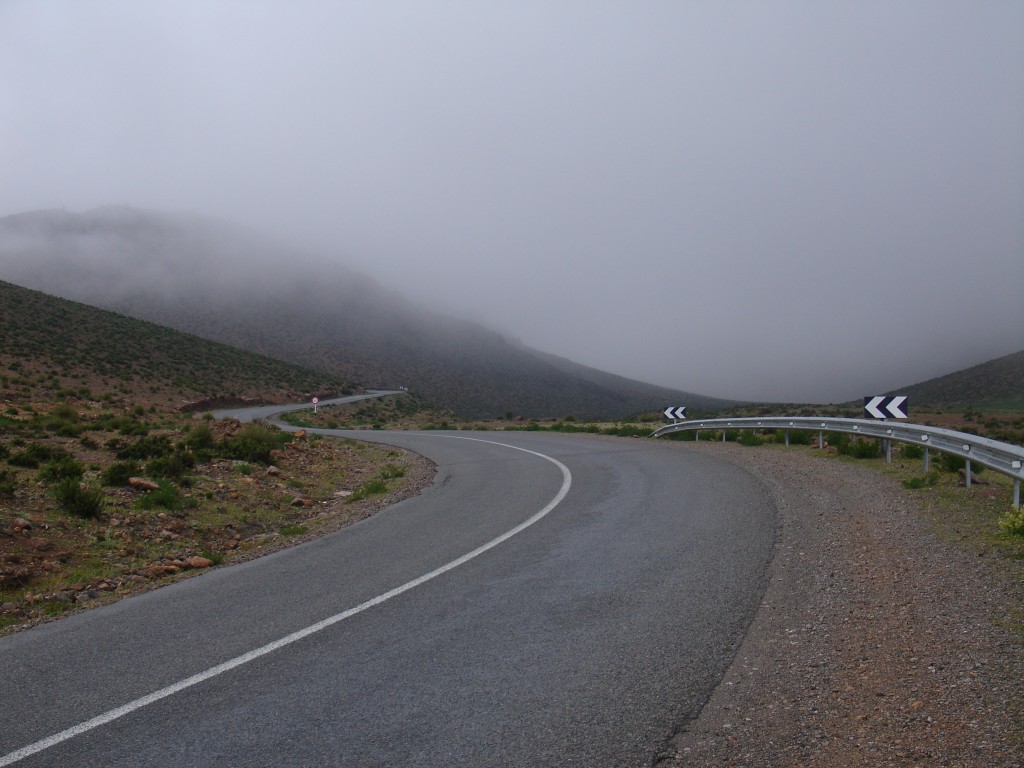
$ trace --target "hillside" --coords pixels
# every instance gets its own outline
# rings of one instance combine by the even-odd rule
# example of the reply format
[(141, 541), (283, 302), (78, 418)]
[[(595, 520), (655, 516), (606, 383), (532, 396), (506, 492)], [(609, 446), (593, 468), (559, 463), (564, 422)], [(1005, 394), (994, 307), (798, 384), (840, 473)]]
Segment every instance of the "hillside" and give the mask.
[(918, 405), (941, 406), (979, 406), (1003, 408), (1010, 410), (1024, 410), (1024, 350), (969, 368), (896, 390), (890, 393), (908, 395), (911, 403)]
[(313, 393), (335, 394), (351, 388), (341, 376), (320, 373), (145, 322), (0, 281), (0, 397), (5, 401), (23, 403), (67, 398), (121, 401), (172, 409), (197, 408), (217, 402), (260, 401), (292, 401), (309, 397)]
[(121, 208), (105, 208), (81, 214), (44, 211), (0, 218), (0, 278), (370, 385), (406, 386), (442, 408), (465, 416), (484, 417), (511, 414), (538, 417), (574, 415), (584, 418), (617, 418), (682, 403), (695, 410), (714, 411), (727, 401), (653, 386), (611, 375), (530, 349), (478, 324), (431, 312), (337, 263), (324, 264), (286, 247), (218, 222)]

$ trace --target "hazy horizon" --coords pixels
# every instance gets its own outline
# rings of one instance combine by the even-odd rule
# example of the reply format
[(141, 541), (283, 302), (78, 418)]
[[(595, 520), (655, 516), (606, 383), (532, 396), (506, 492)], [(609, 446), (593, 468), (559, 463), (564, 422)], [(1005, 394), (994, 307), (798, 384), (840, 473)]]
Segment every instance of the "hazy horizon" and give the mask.
[(93, 2), (8, 0), (0, 5), (0, 165), (10, 183), (0, 186), (0, 216), (47, 208), (77, 211), (118, 204), (226, 219), (308, 251), (324, 270), (334, 263), (368, 275), (425, 306), (486, 324), (530, 346), (629, 378), (715, 397), (775, 402), (844, 402), (958, 370), (1024, 349), (1024, 4), (1005, 2), (778, 2), (518, 3), (507, 7), (467, 3)]

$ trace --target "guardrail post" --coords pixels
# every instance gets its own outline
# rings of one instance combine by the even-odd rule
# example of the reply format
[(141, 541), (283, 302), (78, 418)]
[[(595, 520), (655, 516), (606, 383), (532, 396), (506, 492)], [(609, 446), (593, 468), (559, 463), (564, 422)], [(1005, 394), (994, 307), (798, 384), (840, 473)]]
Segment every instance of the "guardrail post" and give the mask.
[(726, 431), (724, 428), (722, 431), (722, 442), (726, 442)]
[(927, 473), (929, 472), (930, 464), (930, 450), (928, 446), (924, 446), (924, 472)]
[(891, 440), (887, 439), (886, 438), (885, 443), (886, 456), (887, 464), (892, 464), (892, 447)]
[(789, 429), (785, 430), (785, 444), (788, 448), (790, 444), (789, 441)]
[(1020, 480), (1015, 478), (1013, 482), (1013, 507), (1016, 509), (1020, 509)]
[(824, 444), (823, 436), (823, 432), (819, 430), (819, 442), (818, 440), (819, 445), (818, 446), (819, 450), (823, 450), (823, 442)]
[(971, 462), (968, 458), (965, 463), (965, 487), (970, 488), (972, 484)]

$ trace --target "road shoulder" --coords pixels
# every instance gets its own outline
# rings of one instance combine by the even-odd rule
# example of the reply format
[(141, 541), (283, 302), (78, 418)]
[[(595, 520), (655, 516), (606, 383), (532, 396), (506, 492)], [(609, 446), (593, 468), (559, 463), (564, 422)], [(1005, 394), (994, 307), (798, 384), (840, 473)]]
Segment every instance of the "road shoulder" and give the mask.
[(909, 765), (1007, 766), (1024, 764), (1019, 721), (1024, 694), (1024, 660), (1019, 635), (1009, 627), (1021, 611), (1020, 566), (986, 560), (936, 539), (915, 509), (915, 501), (893, 480), (864, 467), (780, 447), (749, 448), (722, 444), (688, 445), (680, 449), (707, 451), (747, 469), (765, 484), (779, 509), (780, 531), (763, 603), (731, 667), (698, 716), (677, 735), (658, 768), (721, 765), (822, 766), (849, 765)]

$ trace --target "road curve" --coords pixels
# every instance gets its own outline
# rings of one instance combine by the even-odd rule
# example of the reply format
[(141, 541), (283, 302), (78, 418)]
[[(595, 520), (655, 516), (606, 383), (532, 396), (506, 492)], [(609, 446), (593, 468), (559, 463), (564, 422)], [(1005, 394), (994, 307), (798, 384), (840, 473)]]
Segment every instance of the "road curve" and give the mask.
[[(437, 462), (438, 476), (425, 493), (324, 538), (0, 640), (5, 685), (0, 710), (0, 764), (103, 766), (648, 766), (681, 724), (694, 714), (721, 677), (759, 603), (775, 533), (775, 513), (758, 481), (733, 467), (674, 443), (545, 433), (333, 432), (414, 449)], [(54, 744), (44, 740), (195, 676), (201, 681)], [(206, 678), (202, 674), (267, 646), (273, 649)], [(46, 747), (19, 760), (18, 750), (41, 742)], [(500, 539), (497, 544), (464, 563), (458, 559)]]

